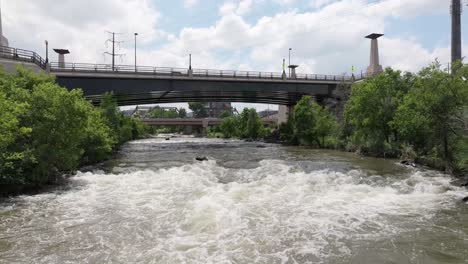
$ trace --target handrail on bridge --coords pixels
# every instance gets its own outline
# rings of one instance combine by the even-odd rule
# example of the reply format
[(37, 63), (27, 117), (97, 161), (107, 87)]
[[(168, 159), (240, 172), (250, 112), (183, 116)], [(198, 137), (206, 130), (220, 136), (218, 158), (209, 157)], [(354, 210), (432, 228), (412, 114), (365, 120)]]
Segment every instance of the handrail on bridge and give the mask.
[(38, 66), (43, 69), (46, 69), (47, 65), (45, 60), (39, 55), (35, 52), (21, 49), (8, 47), (4, 46), (0, 46), (0, 57), (3, 58), (11, 59), (19, 61), (35, 63)]
[[(354, 77), (347, 75), (335, 75), (313, 74), (296, 74), (295, 77), (284, 77), (283, 73), (277, 72), (244, 71), (228, 70), (200, 69), (177, 68), (171, 67), (142, 66), (126, 65), (118, 65), (102, 64), (80, 63), (64, 63), (52, 62), (50, 64), (52, 72), (67, 72), (96, 73), (136, 74), (145, 75), (173, 76), (186, 77), (201, 77), (247, 79), (263, 79), (280, 80), (284, 79), (289, 80), (308, 80), (313, 81), (317, 80), (334, 81), (352, 81)], [(358, 79), (356, 75), (355, 74), (354, 79)]]
[[(113, 68), (112, 65), (106, 64), (74, 63), (65, 63), (51, 62), (49, 64), (51, 72), (76, 72), (89, 73), (93, 72), (98, 73), (138, 74), (165, 76), (196, 77), (226, 78), (245, 79), (260, 79), (281, 80), (330, 81), (352, 81), (366, 78), (365, 74), (351, 75), (353, 76), (345, 75), (303, 74), (298, 73), (293, 77), (285, 77), (284, 73), (274, 72), (247, 71), (225, 70), (201, 69), (194, 69), (150, 66), (143, 66), (125, 65), (115, 65)], [(36, 53), (31, 51), (3, 46), (0, 46), (0, 57), (10, 59), (34, 63), (43, 69), (47, 69), (47, 64), (45, 60)]]

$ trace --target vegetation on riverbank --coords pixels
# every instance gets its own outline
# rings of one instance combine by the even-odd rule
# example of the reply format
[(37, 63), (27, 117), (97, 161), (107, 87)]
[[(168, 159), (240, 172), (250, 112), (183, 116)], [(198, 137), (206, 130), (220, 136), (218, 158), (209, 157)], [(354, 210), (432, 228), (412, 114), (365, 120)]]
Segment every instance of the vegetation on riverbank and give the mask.
[(222, 135), (226, 138), (256, 139), (260, 139), (267, 135), (269, 129), (264, 127), (261, 119), (254, 108), (245, 108), (240, 114), (236, 115), (224, 115), (223, 121), (219, 127), (214, 129), (213, 133), (221, 133), (217, 135)]
[(58, 176), (64, 173), (74, 171), (81, 165), (97, 163), (108, 158), (117, 147), (127, 141), (144, 136), (147, 128), (137, 120), (123, 116), (111, 94), (106, 94), (100, 107), (95, 107), (83, 97), (81, 90), (77, 89), (70, 91), (57, 85), (52, 76), (36, 74), (19, 67), (16, 74), (10, 75), (0, 72), (0, 194), (2, 186), (38, 186), (55, 182)]
[(453, 74), (448, 73), (436, 62), (415, 74), (396, 71), (388, 68), (381, 74), (353, 85), (350, 97), (346, 105), (343, 121), (339, 124), (335, 117), (325, 108), (313, 102), (307, 97), (302, 98), (290, 116), (290, 122), (280, 127), (281, 138), (291, 143), (354, 151), (371, 156), (401, 158), (415, 161), (450, 172), (468, 173), (468, 66), (456, 65), (457, 71)]

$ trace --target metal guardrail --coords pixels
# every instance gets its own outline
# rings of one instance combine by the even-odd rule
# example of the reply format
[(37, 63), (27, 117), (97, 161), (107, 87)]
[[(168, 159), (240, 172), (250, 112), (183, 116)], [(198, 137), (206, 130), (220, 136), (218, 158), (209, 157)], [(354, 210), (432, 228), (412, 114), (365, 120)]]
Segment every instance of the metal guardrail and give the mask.
[(0, 46), (0, 57), (3, 58), (12, 59), (14, 60), (33, 63), (40, 67), (40, 68), (45, 69), (47, 65), (45, 60), (40, 56), (36, 53), (31, 51), (20, 49), (2, 46)]
[[(244, 71), (226, 70), (200, 69), (192, 69), (191, 74), (189, 68), (175, 68), (165, 67), (143, 66), (137, 66), (135, 70), (135, 65), (116, 65), (112, 69), (112, 65), (106, 64), (71, 63), (66, 63), (60, 64), (56, 62), (50, 63), (51, 72), (68, 72), (97, 73), (135, 74), (141, 74), (165, 76), (195, 77), (216, 78), (252, 79), (258, 79), (283, 80), (283, 73), (275, 72)], [(287, 80), (305, 80), (344, 81), (351, 81), (353, 76), (345, 75), (334, 75), (312, 74), (296, 74), (296, 77), (286, 77)]]
[[(93, 73), (139, 74), (162, 76), (198, 77), (213, 78), (255, 79), (283, 80), (283, 73), (277, 72), (242, 71), (230, 70), (196, 69), (192, 69), (191, 71), (187, 68), (156, 67), (152, 66), (143, 66), (125, 65), (116, 65), (113, 67), (109, 64), (72, 63), (66, 63), (50, 62), (50, 72), (70, 72)], [(10, 59), (34, 63), (43, 69), (47, 69), (47, 64), (45, 60), (35, 52), (10, 47), (0, 46), (0, 57)], [(350, 81), (363, 79), (366, 77), (363, 73), (354, 76), (344, 75), (305, 74), (298, 74), (293, 77), (286, 77), (287, 80), (308, 80), (313, 81), (317, 80), (326, 81)]]

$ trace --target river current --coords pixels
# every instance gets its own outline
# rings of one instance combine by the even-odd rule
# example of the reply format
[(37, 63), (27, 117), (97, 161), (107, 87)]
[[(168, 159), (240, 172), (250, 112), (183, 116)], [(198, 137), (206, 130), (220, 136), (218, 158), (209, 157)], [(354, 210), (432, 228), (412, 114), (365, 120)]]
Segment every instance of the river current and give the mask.
[[(250, 142), (189, 138), (155, 138), (130, 142), (125, 145), (116, 157), (101, 167), (90, 172), (79, 172), (68, 180), (67, 185), (36, 195), (25, 195), (0, 201), (0, 263), (346, 263), (468, 263), (468, 205), (460, 200), (468, 194), (466, 189), (453, 183), (453, 178), (435, 171), (405, 167), (395, 161), (360, 157), (354, 154)], [(209, 161), (195, 161), (195, 156), (207, 156)]]

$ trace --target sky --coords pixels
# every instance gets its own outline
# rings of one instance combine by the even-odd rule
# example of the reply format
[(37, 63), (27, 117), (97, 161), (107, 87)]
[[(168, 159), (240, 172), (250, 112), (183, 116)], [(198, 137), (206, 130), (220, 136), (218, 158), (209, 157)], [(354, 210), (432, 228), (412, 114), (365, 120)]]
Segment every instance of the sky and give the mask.
[[(291, 64), (299, 64), (298, 73), (340, 74), (349, 73), (353, 65), (358, 73), (369, 65), (370, 40), (363, 38), (371, 32), (386, 34), (379, 40), (380, 60), (383, 67), (391, 67), (404, 71), (417, 71), (437, 59), (443, 64), (450, 62), (450, 0), (170, 0), (1, 0), (3, 31), (11, 46), (35, 51), (45, 57), (45, 40), (48, 40), (50, 48), (67, 48), (72, 52), (67, 58), (67, 62), (110, 63), (112, 58), (103, 54), (112, 48), (106, 40), (111, 37), (108, 31), (118, 32), (116, 39), (123, 42), (117, 47), (117, 53), (126, 55), (116, 59), (117, 64), (134, 64), (134, 33), (138, 31), (137, 42), (137, 65), (168, 67), (188, 67), (189, 54), (192, 54), (192, 67), (204, 69), (244, 70), (281, 72), (283, 57), (288, 61), (288, 51), (291, 47)], [(462, 26), (463, 56), (468, 56), (468, 16), (465, 11), (462, 15)], [(248, 104), (233, 104), (239, 109), (249, 105), (261, 110), (275, 106)], [(56, 54), (50, 54), (50, 61), (57, 61)], [(468, 0), (463, 0), (464, 8), (468, 9)]]

